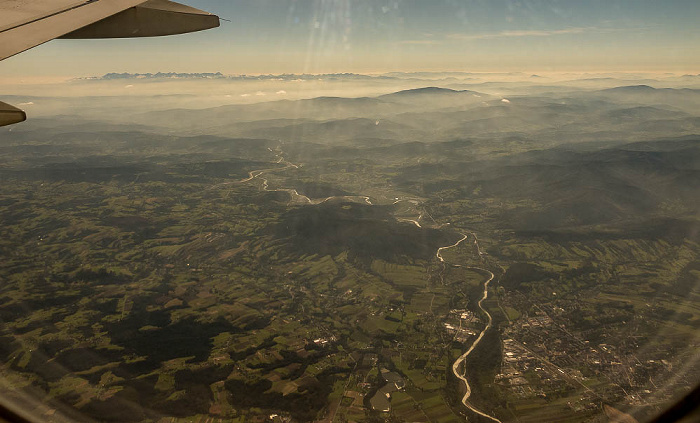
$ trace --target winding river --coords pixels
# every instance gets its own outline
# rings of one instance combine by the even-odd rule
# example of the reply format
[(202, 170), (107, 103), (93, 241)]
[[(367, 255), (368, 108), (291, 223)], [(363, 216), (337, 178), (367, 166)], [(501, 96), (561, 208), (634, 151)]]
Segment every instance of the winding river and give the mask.
[[(488, 330), (492, 327), (493, 319), (490, 313), (483, 307), (483, 303), (488, 297), (489, 285), (495, 277), (494, 273), (482, 268), (470, 266), (466, 268), (486, 273), (490, 276), (484, 283), (483, 295), (477, 305), (487, 317), (487, 324), (467, 351), (453, 363), (452, 370), (455, 376), (463, 382), (466, 388), (466, 392), (461, 402), (466, 407), (474, 413), (497, 423), (503, 423), (498, 419), (476, 408), (469, 401), (472, 390), (464, 372), (460, 372), (460, 368), (482, 340)], [(298, 203), (316, 205), (335, 199), (342, 199), (348, 201), (359, 201), (372, 205), (370, 197), (364, 196), (344, 196), (313, 200), (306, 196), (298, 193), (297, 189), (270, 189), (267, 179), (261, 178), (263, 182), (262, 189), (269, 192), (286, 192), (291, 196), (290, 203)], [(264, 169), (251, 171), (248, 178), (238, 181), (238, 183), (245, 183), (259, 178), (267, 173), (287, 170), (291, 168), (297, 169), (301, 166), (286, 161), (280, 151), (278, 155), (279, 159), (278, 164), (285, 164), (283, 168)], [(442, 255), (445, 250), (455, 248), (472, 236), (479, 256), (483, 256), (475, 233), (461, 234), (462, 238), (454, 244), (438, 248), (435, 256), (444, 266), (446, 262)], [(423, 213), (416, 219), (398, 219), (415, 225), (420, 228), (419, 220), (423, 217)]]
[[(295, 189), (280, 188), (276, 189), (270, 189), (268, 180), (262, 177), (262, 190), (268, 192), (284, 192), (290, 195), (290, 203), (297, 203), (313, 205), (321, 204), (331, 200), (338, 199), (355, 202), (363, 202), (369, 205), (373, 205), (369, 196), (332, 196), (321, 199), (312, 199), (300, 193)], [(244, 183), (252, 181), (259, 178), (267, 173), (284, 171), (292, 168), (299, 169), (299, 165), (286, 161), (282, 155), (281, 150), (277, 155), (279, 159), (276, 164), (283, 164), (286, 166), (279, 168), (275, 168), (255, 170), (249, 172), (249, 177), (233, 183)], [(225, 185), (231, 183), (223, 183)]]
[[(499, 419), (487, 414), (473, 406), (469, 401), (472, 391), (471, 387), (466, 377), (465, 372), (460, 372), (460, 367), (464, 364), (468, 357), (476, 348), (482, 340), (488, 330), (492, 328), (493, 319), (490, 313), (483, 307), (483, 303), (488, 297), (488, 289), (495, 276), (492, 272), (482, 268), (470, 266), (468, 269), (477, 270), (489, 274), (489, 278), (484, 284), (483, 296), (478, 303), (478, 306), (487, 317), (487, 324), (468, 350), (453, 363), (452, 370), (455, 376), (463, 382), (466, 388), (466, 392), (462, 399), (462, 404), (474, 413), (495, 422), (502, 423)], [(442, 263), (446, 263), (442, 256), (442, 252), (448, 249), (455, 248), (468, 238), (470, 234), (462, 234), (463, 238), (456, 243), (452, 245), (439, 248), (436, 254), (437, 259)], [(477, 250), (480, 256), (482, 255), (476, 235), (472, 233)]]

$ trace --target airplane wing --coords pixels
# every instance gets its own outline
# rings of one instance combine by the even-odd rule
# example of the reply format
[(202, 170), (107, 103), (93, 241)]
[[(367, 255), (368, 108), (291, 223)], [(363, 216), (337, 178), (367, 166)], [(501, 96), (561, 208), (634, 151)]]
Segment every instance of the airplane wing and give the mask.
[(15, 107), (5, 103), (0, 102), (0, 126), (8, 125), (20, 122), (26, 120), (26, 116), (25, 112)]
[[(149, 37), (179, 34), (209, 29), (220, 26), (218, 16), (187, 6), (166, 0), (0, 0), (0, 61), (31, 48), (57, 38), (75, 39)], [(22, 111), (0, 101), (0, 126), (24, 121), (26, 117)]]

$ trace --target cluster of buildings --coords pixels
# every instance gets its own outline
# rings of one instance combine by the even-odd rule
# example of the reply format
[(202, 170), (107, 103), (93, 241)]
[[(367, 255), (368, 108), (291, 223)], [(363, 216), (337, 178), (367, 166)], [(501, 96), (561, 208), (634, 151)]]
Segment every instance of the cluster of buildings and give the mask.
[[(617, 403), (624, 402), (631, 405), (644, 405), (652, 393), (648, 386), (653, 376), (663, 379), (663, 375), (671, 373), (671, 364), (663, 360), (640, 360), (630, 348), (602, 343), (594, 345), (566, 328), (566, 319), (553, 319), (559, 310), (553, 307), (549, 309), (542, 307), (535, 307), (533, 316), (526, 314), (504, 330), (502, 370), (495, 381), (519, 398), (530, 398), (537, 397), (549, 399), (577, 395), (568, 404), (573, 411), (585, 411), (598, 407), (601, 402)], [(592, 378), (595, 383), (595, 391), (589, 387)]]
[(454, 341), (462, 343), (466, 343), (470, 337), (478, 335), (478, 331), (475, 327), (479, 322), (479, 320), (473, 312), (466, 310), (459, 310), (455, 309), (450, 311), (449, 315), (443, 325), (447, 333), (454, 336)]
[(391, 393), (405, 389), (405, 381), (402, 376), (395, 372), (393, 372), (381, 367), (380, 372), (382, 378), (385, 383), (370, 400), (370, 403), (373, 410), (386, 413), (391, 412)]

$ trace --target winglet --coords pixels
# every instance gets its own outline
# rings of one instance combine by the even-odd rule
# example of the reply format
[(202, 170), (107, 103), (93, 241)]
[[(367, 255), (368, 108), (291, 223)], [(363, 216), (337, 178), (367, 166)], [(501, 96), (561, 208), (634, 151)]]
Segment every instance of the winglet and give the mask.
[(21, 122), (26, 120), (26, 113), (19, 109), (6, 103), (0, 102), (0, 127), (17, 123)]

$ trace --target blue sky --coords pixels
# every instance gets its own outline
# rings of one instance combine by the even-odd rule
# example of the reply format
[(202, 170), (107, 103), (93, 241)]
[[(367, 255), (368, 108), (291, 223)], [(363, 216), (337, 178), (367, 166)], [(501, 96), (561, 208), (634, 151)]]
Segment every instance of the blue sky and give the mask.
[(167, 71), (198, 72), (219, 71), (231, 74), (415, 71), (438, 70), (545, 72), (550, 71), (664, 71), (686, 73), (700, 73), (700, 0), (424, 0), (182, 0), (187, 4), (215, 13), (232, 22), (222, 22), (221, 28), (196, 34), (143, 40), (56, 41), (0, 63), (0, 75), (94, 75), (109, 72), (148, 72)]

